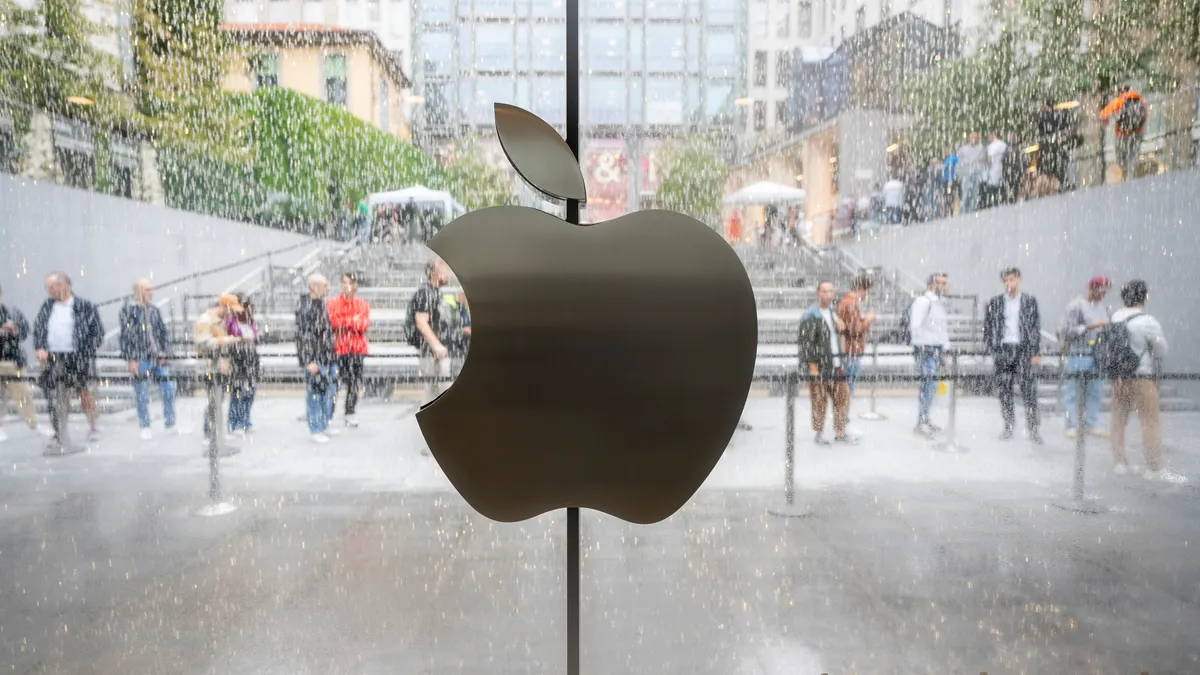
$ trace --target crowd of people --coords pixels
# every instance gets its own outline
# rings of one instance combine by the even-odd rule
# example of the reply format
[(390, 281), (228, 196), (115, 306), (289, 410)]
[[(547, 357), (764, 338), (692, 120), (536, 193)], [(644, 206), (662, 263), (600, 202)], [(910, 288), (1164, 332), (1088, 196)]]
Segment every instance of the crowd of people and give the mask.
[[(1146, 479), (1176, 484), (1187, 482), (1187, 478), (1163, 466), (1158, 377), (1169, 347), (1160, 322), (1145, 310), (1150, 291), (1143, 280), (1131, 280), (1119, 291), (1123, 307), (1111, 313), (1102, 303), (1111, 287), (1111, 280), (1101, 275), (1089, 280), (1085, 294), (1069, 302), (1057, 330), (1065, 359), (1064, 407), (1066, 411), (1065, 437), (1072, 439), (1084, 434), (1110, 439), (1115, 472), (1122, 475), (1141, 471), (1129, 463), (1125, 451), (1126, 425), (1135, 411), (1141, 422)], [(802, 314), (798, 339), (800, 362), (808, 374), (814, 442), (821, 447), (831, 445), (824, 432), (829, 407), (833, 409), (834, 443), (853, 445), (860, 437), (848, 429), (849, 411), (865, 348), (865, 340), (876, 318), (874, 313), (862, 313), (861, 305), (869, 296), (873, 278), (860, 275), (837, 304), (834, 283), (825, 280), (818, 285), (816, 302)], [(1003, 291), (986, 302), (982, 340), (993, 363), (992, 385), (1001, 405), (1002, 441), (1013, 439), (1017, 418), (1013, 388), (1019, 389), (1024, 404), (1027, 439), (1038, 446), (1042, 444), (1036, 375), (1042, 354), (1042, 322), (1037, 298), (1022, 291), (1022, 272), (1013, 266), (1000, 272)], [(920, 376), (915, 433), (931, 440), (942, 431), (932, 419), (933, 403), (951, 345), (948, 310), (945, 301), (949, 280), (945, 273), (930, 274), (927, 291), (915, 299), (902, 319)], [(1098, 425), (1103, 380), (1112, 383), (1112, 416), (1108, 431)]]

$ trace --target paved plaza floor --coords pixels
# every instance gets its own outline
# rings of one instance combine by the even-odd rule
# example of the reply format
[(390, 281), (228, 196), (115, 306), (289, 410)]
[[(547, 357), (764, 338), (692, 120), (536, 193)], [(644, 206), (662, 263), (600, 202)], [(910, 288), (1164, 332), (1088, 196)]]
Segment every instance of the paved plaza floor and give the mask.
[[(780, 398), (751, 398), (744, 416), (754, 429), (739, 432), (705, 486), (682, 511), (661, 524), (637, 527), (588, 510), (582, 515), (583, 671), (590, 674), (663, 673), (754, 675), (877, 673), (1200, 673), (1200, 452), (1200, 413), (1164, 415), (1168, 463), (1193, 482), (1174, 487), (1112, 473), (1108, 442), (1088, 440), (1087, 493), (1106, 511), (1088, 516), (1059, 508), (1069, 494), (1075, 452), (1056, 417), (1045, 421), (1046, 446), (999, 440), (998, 405), (991, 399), (965, 399), (959, 408), (961, 454), (947, 454), (913, 433), (913, 402), (906, 397), (879, 400), (886, 421), (853, 423), (865, 435), (859, 446), (816, 447), (808, 429), (808, 400), (797, 400), (796, 501), (812, 509), (808, 518), (785, 519), (768, 512), (783, 503), (784, 405)], [(9, 440), (0, 445), (0, 673), (341, 674), (564, 673), (565, 517), (560, 511), (517, 524), (497, 524), (476, 515), (450, 487), (432, 459), (424, 456), (411, 402), (366, 403), (360, 411), (361, 426), (320, 447), (309, 442), (297, 397), (263, 397), (255, 407), (256, 433), (220, 465), (225, 497), (239, 508), (219, 518), (191, 515), (206, 502), (208, 467), (198, 433), (141, 441), (132, 412), (104, 418), (101, 437), (82, 455), (42, 458), (43, 439), (8, 421)], [(180, 416), (198, 431), (201, 400), (182, 399)], [(1131, 430), (1130, 460), (1142, 463), (1136, 422)]]

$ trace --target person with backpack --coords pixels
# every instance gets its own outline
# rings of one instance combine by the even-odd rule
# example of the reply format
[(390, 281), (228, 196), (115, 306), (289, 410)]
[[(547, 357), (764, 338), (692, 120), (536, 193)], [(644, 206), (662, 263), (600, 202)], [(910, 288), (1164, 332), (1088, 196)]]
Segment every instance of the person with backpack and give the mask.
[[(425, 380), (426, 401), (432, 401), (441, 393), (445, 380), (450, 377), (451, 365), (449, 350), (443, 341), (448, 338), (444, 328), (447, 322), (441, 290), (449, 281), (449, 270), (441, 259), (428, 262), (425, 267), (426, 281), (417, 291), (409, 305), (406, 330), (410, 344), (419, 349), (419, 362), (418, 375)], [(428, 457), (428, 447), (424, 447), (420, 453)]]
[[(1095, 436), (1108, 437), (1109, 433), (1099, 427), (1099, 416), (1103, 389), (1093, 350), (1100, 332), (1109, 322), (1109, 311), (1102, 303), (1111, 286), (1111, 279), (1102, 275), (1096, 275), (1089, 280), (1086, 293), (1073, 300), (1068, 304), (1058, 330), (1058, 334), (1066, 359), (1065, 372), (1068, 378), (1063, 384), (1063, 406), (1066, 418), (1065, 436), (1074, 440), (1079, 432)], [(1083, 419), (1076, 419), (1082, 382), (1080, 376), (1086, 373), (1093, 375), (1087, 381), (1082, 393), (1085, 399)]]
[(1001, 441), (1013, 438), (1015, 422), (1014, 382), (1019, 379), (1020, 389), (1026, 412), (1026, 422), (1030, 441), (1037, 445), (1044, 444), (1039, 432), (1039, 417), (1035, 370), (1040, 364), (1041, 323), (1037, 299), (1020, 291), (1021, 275), (1019, 268), (1013, 267), (1001, 271), (1001, 279), (1004, 285), (1004, 293), (991, 298), (986, 305), (984, 323), (984, 345), (994, 360), (994, 370), (1004, 424)]
[(1131, 413), (1136, 410), (1142, 427), (1143, 447), (1147, 470), (1145, 477), (1149, 480), (1177, 484), (1187, 483), (1187, 478), (1163, 467), (1157, 376), (1168, 351), (1168, 345), (1161, 324), (1144, 310), (1148, 296), (1148, 287), (1145, 281), (1136, 278), (1127, 283), (1120, 292), (1124, 308), (1113, 314), (1112, 321), (1100, 338), (1102, 342), (1107, 339), (1112, 349), (1100, 358), (1101, 368), (1112, 376), (1112, 448), (1115, 474), (1124, 475), (1131, 471), (1125, 456), (1125, 428)]
[(948, 274), (936, 273), (929, 276), (927, 292), (915, 299), (906, 312), (908, 316), (908, 335), (922, 380), (920, 384), (918, 397), (919, 411), (915, 432), (919, 435), (929, 437), (942, 429), (931, 422), (930, 411), (938, 384), (937, 376), (943, 364), (945, 351), (949, 350), (948, 313), (943, 297), (948, 287)]
[[(0, 303), (0, 379), (0, 395), (0, 403), (5, 402), (5, 391), (17, 405), (20, 414), (30, 429), (37, 429), (36, 411), (27, 385), (23, 378), (26, 359), (20, 343), (26, 339), (30, 331), (29, 323), (17, 308)], [(0, 426), (0, 442), (7, 440), (8, 436)], [(0, 425), (7, 411), (0, 407)]]
[(1122, 180), (1130, 180), (1134, 175), (1148, 117), (1148, 109), (1144, 99), (1128, 85), (1121, 85), (1118, 89), (1117, 96), (1102, 109), (1100, 116), (1101, 123), (1107, 125), (1110, 120), (1115, 118), (1115, 129), (1117, 162), (1122, 172)]

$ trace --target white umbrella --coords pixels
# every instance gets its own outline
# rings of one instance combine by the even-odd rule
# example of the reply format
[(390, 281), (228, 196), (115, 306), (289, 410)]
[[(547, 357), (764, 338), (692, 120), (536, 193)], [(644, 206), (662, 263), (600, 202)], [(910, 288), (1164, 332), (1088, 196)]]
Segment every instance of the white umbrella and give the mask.
[(439, 204), (444, 207), (448, 216), (460, 215), (466, 212), (465, 207), (458, 203), (449, 192), (434, 190), (419, 185), (403, 189), (387, 192), (375, 193), (368, 196), (368, 205), (372, 207), (378, 204), (394, 204), (403, 205), (412, 202), (419, 205)]
[(806, 195), (805, 190), (766, 181), (751, 184), (724, 198), (723, 203), (729, 205), (747, 205), (766, 204), (799, 203), (804, 201)]

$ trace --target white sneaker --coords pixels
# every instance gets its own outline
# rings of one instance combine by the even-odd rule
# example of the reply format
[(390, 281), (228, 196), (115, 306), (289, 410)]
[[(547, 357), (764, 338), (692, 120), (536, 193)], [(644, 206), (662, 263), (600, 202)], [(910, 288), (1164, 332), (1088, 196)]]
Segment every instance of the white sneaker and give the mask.
[(360, 425), (357, 420), (354, 416), (347, 416), (345, 419), (345, 425), (349, 428), (356, 428)]
[(187, 428), (176, 425), (178, 426), (166, 427), (164, 430), (166, 434), (171, 435), (185, 436), (190, 434), (191, 430)]
[(141, 440), (148, 441), (153, 439), (153, 434), (149, 428), (142, 428), (140, 434)]
[(1065, 432), (1065, 438), (1073, 440), (1077, 438), (1077, 428), (1068, 428)]
[(326, 428), (324, 433), (329, 436), (335, 436), (341, 434), (341, 429), (336, 428), (331, 426)]
[(323, 433), (319, 433), (315, 434), (312, 434), (311, 438), (314, 443), (322, 445), (330, 442), (330, 437)]
[(1150, 481), (1161, 482), (1178, 485), (1187, 483), (1188, 479), (1184, 476), (1164, 468), (1156, 471), (1146, 471), (1145, 478)]
[(6, 432), (2, 429), (0, 429), (0, 442), (4, 442), (4, 441), (8, 440), (8, 436)]

